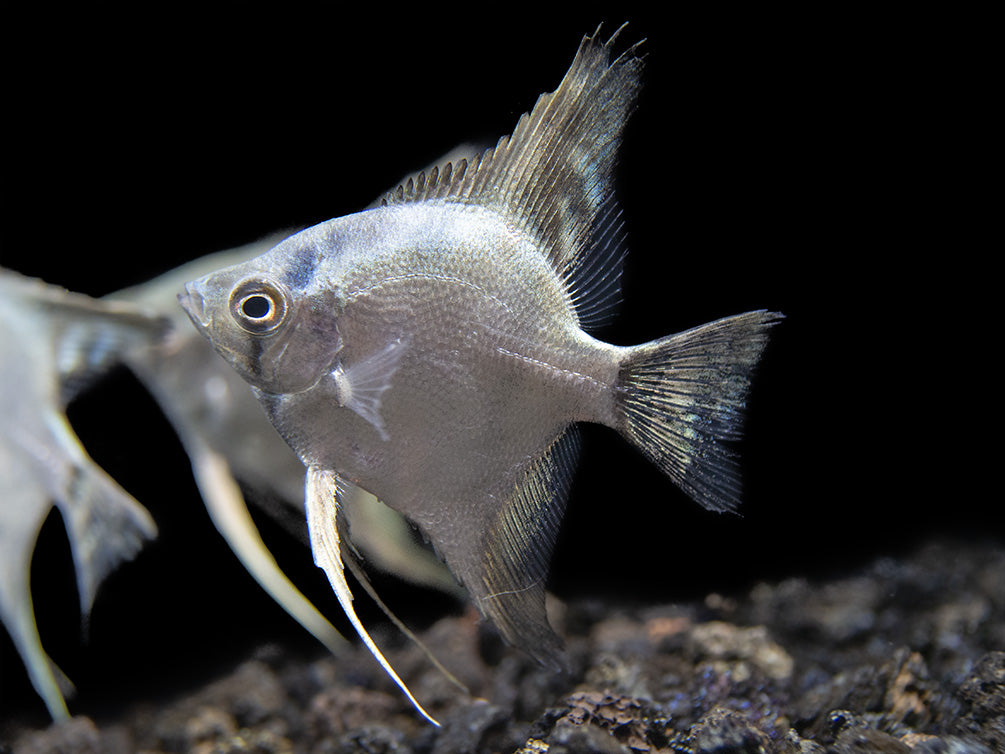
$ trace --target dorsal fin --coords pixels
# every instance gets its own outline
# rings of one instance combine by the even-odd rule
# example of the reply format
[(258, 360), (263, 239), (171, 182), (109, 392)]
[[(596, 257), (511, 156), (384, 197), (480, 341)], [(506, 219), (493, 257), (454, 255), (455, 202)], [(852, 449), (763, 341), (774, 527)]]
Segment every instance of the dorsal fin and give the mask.
[(485, 151), (480, 157), (424, 171), (385, 196), (382, 205), (415, 202), (454, 202), (481, 205), (505, 215), (508, 221), (534, 237), (567, 286), (584, 328), (604, 324), (619, 298), (623, 237), (620, 213), (614, 200), (611, 176), (624, 126), (635, 104), (642, 61), (638, 55), (639, 41), (611, 62), (610, 55), (617, 31), (606, 43), (597, 41), (597, 34), (583, 39), (571, 66), (556, 91), (541, 95), (530, 113), (521, 116), (511, 136), (503, 136), (494, 148)]
[(427, 181), (426, 175), (436, 172), (437, 178), (433, 180), (436, 185), (449, 185), (449, 173), (448, 179), (444, 180), (440, 173), (449, 166), (458, 166), (462, 161), (466, 164), (470, 160), (477, 159), (486, 149), (486, 143), (465, 141), (461, 143), (418, 171), (408, 174), (402, 178), (397, 186), (390, 191), (377, 197), (366, 209), (370, 209), (404, 200), (406, 186), (411, 182), (413, 191), (416, 183), (420, 181), (425, 185)]

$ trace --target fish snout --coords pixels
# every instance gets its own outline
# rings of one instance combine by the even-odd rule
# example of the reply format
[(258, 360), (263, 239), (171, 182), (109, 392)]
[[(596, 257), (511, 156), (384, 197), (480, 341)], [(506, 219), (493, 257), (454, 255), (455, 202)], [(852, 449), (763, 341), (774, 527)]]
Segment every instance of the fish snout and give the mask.
[(206, 329), (209, 324), (204, 297), (198, 289), (197, 283), (187, 283), (183, 292), (178, 295), (178, 300), (180, 304), (194, 324), (200, 329)]

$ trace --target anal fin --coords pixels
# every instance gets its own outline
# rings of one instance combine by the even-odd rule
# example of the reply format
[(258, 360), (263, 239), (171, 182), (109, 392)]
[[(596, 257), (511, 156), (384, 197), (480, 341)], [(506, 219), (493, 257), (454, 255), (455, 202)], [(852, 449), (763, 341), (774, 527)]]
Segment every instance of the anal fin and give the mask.
[(556, 669), (564, 668), (562, 643), (548, 622), (545, 609), (545, 585), (552, 553), (570, 488), (573, 470), (578, 454), (578, 431), (572, 426), (559, 436), (526, 470), (521, 480), (515, 485), (492, 525), (484, 534), (474, 574), (465, 574), (464, 581), (483, 616), (492, 621), (509, 643), (525, 651), (546, 666)]

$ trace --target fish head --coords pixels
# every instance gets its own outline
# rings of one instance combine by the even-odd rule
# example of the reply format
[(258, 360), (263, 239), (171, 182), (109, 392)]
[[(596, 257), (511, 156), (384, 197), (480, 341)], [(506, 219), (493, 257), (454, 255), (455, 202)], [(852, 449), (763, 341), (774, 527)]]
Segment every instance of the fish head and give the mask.
[(294, 237), (259, 257), (218, 271), (185, 285), (179, 301), (196, 327), (213, 346), (248, 383), (266, 393), (284, 395), (308, 390), (333, 369), (336, 356), (342, 345), (337, 326), (338, 288), (312, 285), (313, 275), (304, 273), (297, 260), (311, 255), (316, 256), (314, 248), (298, 246)]

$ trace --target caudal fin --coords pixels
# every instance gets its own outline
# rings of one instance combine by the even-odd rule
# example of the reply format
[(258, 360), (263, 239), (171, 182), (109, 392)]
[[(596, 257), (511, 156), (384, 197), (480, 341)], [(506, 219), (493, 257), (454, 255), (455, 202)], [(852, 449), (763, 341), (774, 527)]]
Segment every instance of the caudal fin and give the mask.
[(623, 363), (619, 374), (620, 430), (690, 496), (706, 508), (717, 511), (735, 510), (740, 501), (740, 478), (737, 454), (723, 443), (740, 438), (750, 376), (768, 340), (769, 328), (784, 317), (780, 313), (760, 310), (725, 318), (633, 348)]

